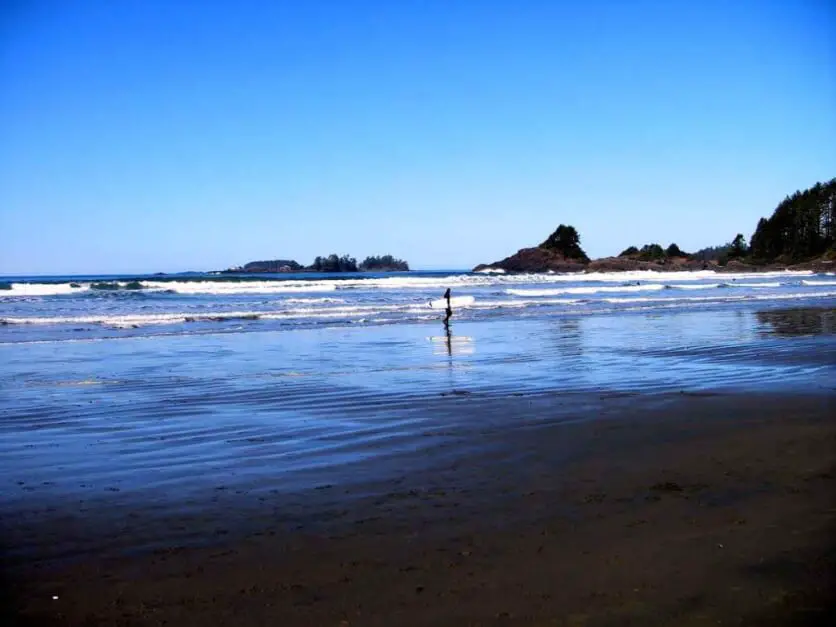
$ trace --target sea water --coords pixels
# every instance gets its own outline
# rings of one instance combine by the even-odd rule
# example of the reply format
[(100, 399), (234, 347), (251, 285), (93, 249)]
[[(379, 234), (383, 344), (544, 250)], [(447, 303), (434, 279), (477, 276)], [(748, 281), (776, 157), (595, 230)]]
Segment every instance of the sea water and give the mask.
[(257, 275), (199, 274), (158, 276), (20, 277), (1, 278), (0, 291), (0, 343), (38, 342), (213, 333), (245, 333), (326, 326), (361, 326), (432, 322), (440, 315), (428, 305), (450, 288), (454, 297), (469, 296), (474, 301), (455, 310), (455, 320), (467, 321), (597, 315), (637, 312), (736, 309), (748, 310), (776, 306), (828, 304), (836, 301), (836, 275), (807, 272), (781, 272), (735, 274), (704, 272), (630, 272), (587, 274), (479, 274), (459, 272), (423, 272), (380, 274), (297, 274)]
[[(733, 274), (708, 272), (514, 275), (418, 272), (405, 274), (233, 276), (225, 275), (6, 278), (0, 299), (0, 513), (25, 535), (27, 517), (52, 512), (76, 521), (94, 510), (98, 518), (128, 502), (164, 516), (186, 510), (201, 511), (229, 492), (257, 503), (310, 488), (401, 476), (407, 468), (439, 463), (480, 442), (479, 433), (519, 428), (548, 421), (596, 420), (606, 399), (666, 399), (685, 394), (797, 393), (836, 396), (836, 276), (796, 272)], [(444, 312), (428, 307), (446, 291), (475, 299), (444, 324)]]

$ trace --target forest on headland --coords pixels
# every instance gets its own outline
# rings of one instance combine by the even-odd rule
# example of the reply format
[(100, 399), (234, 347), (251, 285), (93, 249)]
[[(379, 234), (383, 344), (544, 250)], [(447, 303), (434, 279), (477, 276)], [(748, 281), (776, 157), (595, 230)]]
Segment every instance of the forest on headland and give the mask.
[[(497, 269), (509, 272), (654, 270), (694, 270), (712, 268), (737, 268), (786, 267), (804, 264), (815, 266), (836, 263), (836, 178), (790, 195), (778, 204), (770, 217), (761, 218), (749, 240), (740, 232), (724, 244), (709, 246), (693, 252), (683, 251), (675, 242), (665, 246), (655, 242), (628, 246), (617, 256), (591, 260), (581, 246), (580, 234), (574, 226), (562, 224), (538, 246), (521, 249), (516, 253), (497, 262), (477, 266), (474, 271)], [(222, 272), (231, 273), (320, 272), (324, 273), (409, 271), (409, 263), (392, 255), (368, 256), (360, 263), (350, 255), (331, 254), (326, 256), (317, 256), (308, 267), (288, 259), (254, 261)]]
[(834, 229), (836, 209), (836, 178), (788, 196), (777, 206), (769, 218), (761, 218), (749, 242), (741, 232), (724, 244), (708, 247), (689, 253), (684, 251), (674, 242), (665, 247), (657, 243), (649, 243), (639, 247), (631, 245), (615, 257), (590, 260), (580, 245), (580, 234), (573, 226), (561, 224), (545, 241), (536, 247), (522, 249), (513, 255), (492, 264), (480, 264), (474, 271), (499, 269), (511, 272), (524, 272), (597, 270), (606, 271), (653, 269), (682, 270), (704, 269), (709, 267), (722, 268), (790, 266), (800, 264), (836, 264), (836, 233)]

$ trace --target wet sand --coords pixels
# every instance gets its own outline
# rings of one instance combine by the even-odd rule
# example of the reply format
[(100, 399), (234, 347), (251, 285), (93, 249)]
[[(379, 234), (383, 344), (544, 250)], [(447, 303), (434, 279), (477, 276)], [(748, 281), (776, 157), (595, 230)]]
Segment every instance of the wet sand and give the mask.
[(352, 482), (277, 493), (256, 484), (240, 490), (220, 490), (200, 508), (177, 511), (155, 508), (153, 499), (119, 501), (118, 496), (87, 502), (82, 514), (72, 502), (53, 502), (46, 508), (2, 512), (6, 547), (5, 624), (64, 625), (603, 625), (830, 624), (836, 555), (836, 398), (833, 393), (784, 395), (697, 392), (684, 394), (603, 393), (595, 395), (519, 395), (481, 399), (478, 395), (450, 394), (441, 399), (460, 419), (443, 444), (395, 453), (386, 461), (401, 470), (393, 475), (354, 473)]

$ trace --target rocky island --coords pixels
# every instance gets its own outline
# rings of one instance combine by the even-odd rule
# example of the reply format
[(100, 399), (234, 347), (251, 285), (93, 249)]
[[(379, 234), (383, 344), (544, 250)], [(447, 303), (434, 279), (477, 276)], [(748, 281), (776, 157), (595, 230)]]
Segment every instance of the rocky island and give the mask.
[(548, 271), (563, 272), (584, 271), (589, 263), (589, 258), (580, 246), (580, 236), (574, 227), (561, 224), (546, 240), (537, 247), (520, 249), (517, 253), (492, 264), (481, 264), (474, 269), (475, 272), (498, 270), (509, 272), (544, 272)]
[(359, 265), (353, 256), (332, 254), (327, 256), (317, 256), (309, 266), (303, 266), (294, 260), (280, 259), (261, 261), (252, 261), (242, 266), (232, 267), (220, 272), (229, 274), (252, 273), (283, 273), (316, 272), (330, 273), (341, 272), (391, 272), (410, 271), (408, 263), (389, 254), (380, 256), (368, 256)]
[(225, 270), (222, 272), (239, 273), (266, 273), (295, 272), (302, 271), (303, 267), (294, 260), (274, 259), (276, 260), (256, 261), (249, 262), (243, 266), (235, 267)]
[(771, 216), (760, 220), (749, 244), (743, 234), (737, 234), (731, 242), (720, 246), (708, 247), (694, 253), (683, 252), (674, 242), (665, 249), (657, 243), (644, 244), (641, 248), (631, 245), (617, 256), (590, 260), (580, 245), (580, 235), (574, 227), (562, 224), (542, 243), (536, 247), (520, 249), (517, 253), (496, 262), (475, 266), (474, 272), (502, 271), (515, 273), (558, 272), (599, 272), (647, 270), (669, 271), (710, 269), (736, 271), (751, 271), (781, 269), (810, 269), (820, 271), (833, 270), (836, 262), (836, 177), (825, 183), (817, 183), (809, 189), (797, 192), (780, 203)]

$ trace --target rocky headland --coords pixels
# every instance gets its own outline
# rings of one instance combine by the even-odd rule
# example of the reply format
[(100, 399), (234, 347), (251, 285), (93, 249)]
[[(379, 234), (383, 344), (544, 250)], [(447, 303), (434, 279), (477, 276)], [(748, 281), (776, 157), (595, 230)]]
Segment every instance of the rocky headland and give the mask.
[(513, 273), (566, 272), (608, 272), (649, 270), (662, 271), (690, 271), (708, 269), (732, 272), (781, 270), (785, 269), (829, 272), (836, 269), (836, 178), (786, 197), (776, 208), (771, 217), (760, 220), (749, 244), (743, 234), (737, 234), (731, 242), (720, 246), (708, 247), (694, 253), (683, 252), (675, 243), (665, 248), (653, 242), (640, 247), (630, 246), (619, 255), (590, 260), (580, 245), (580, 235), (574, 227), (562, 224), (539, 246), (519, 250), (514, 254), (495, 262), (477, 265), (472, 271), (479, 272), (499, 271)]

